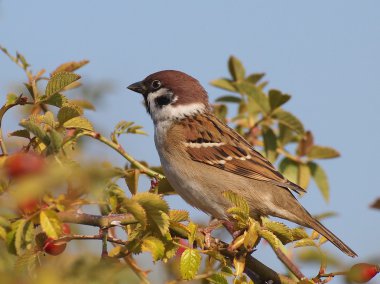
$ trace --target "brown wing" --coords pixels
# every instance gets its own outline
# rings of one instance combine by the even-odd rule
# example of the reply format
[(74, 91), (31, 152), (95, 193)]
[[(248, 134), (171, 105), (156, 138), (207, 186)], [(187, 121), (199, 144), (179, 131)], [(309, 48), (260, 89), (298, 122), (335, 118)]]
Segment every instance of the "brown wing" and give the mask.
[(186, 119), (180, 122), (181, 127), (186, 140), (185, 144), (187, 152), (192, 160), (213, 166), (229, 172), (249, 178), (261, 181), (269, 182), (279, 186), (291, 189), (298, 193), (306, 191), (304, 189), (289, 181), (280, 173), (275, 169), (273, 165), (250, 145), (246, 140), (233, 130), (212, 115), (200, 115)]

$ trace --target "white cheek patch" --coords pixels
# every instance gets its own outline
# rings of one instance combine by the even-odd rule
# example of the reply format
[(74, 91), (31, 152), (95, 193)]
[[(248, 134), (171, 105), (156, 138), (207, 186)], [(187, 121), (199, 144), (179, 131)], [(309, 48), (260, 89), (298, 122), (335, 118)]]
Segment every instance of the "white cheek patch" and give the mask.
[[(175, 105), (170, 104), (162, 106), (156, 106), (155, 99), (166, 94), (170, 90), (163, 88), (155, 92), (150, 93), (147, 98), (149, 110), (152, 118), (155, 123), (160, 121), (180, 119), (194, 114), (199, 113), (204, 111), (206, 107), (203, 103), (195, 103), (183, 105)], [(172, 103), (179, 99), (175, 96)]]

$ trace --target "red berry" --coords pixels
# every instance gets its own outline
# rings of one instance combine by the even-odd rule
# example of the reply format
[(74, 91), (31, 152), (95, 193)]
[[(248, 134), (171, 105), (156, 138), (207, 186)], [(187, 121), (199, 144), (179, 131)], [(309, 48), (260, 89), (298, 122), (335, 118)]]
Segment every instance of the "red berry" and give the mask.
[(4, 163), (4, 168), (9, 178), (15, 178), (26, 175), (30, 174), (34, 174), (39, 172), (43, 169), (44, 165), (44, 158), (35, 154), (20, 152), (9, 156)]
[(365, 283), (371, 280), (376, 274), (380, 272), (380, 267), (376, 265), (364, 263), (360, 263), (353, 265), (348, 272), (347, 277), (347, 278), (351, 281), (359, 283)]
[(63, 235), (70, 235), (71, 233), (71, 229), (69, 225), (69, 224), (64, 223), (63, 225), (62, 223), (62, 231)]
[(54, 243), (54, 239), (50, 238), (47, 238), (44, 245), (43, 250), (47, 253), (55, 256), (60, 254), (64, 251), (66, 247), (66, 243), (65, 242), (61, 243)]

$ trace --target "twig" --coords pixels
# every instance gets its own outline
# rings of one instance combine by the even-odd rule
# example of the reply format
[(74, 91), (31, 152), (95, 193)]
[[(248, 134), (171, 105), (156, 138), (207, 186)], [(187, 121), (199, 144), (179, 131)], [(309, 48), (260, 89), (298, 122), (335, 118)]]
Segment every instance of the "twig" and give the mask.
[[(53, 241), (58, 243), (61, 242), (68, 242), (72, 240), (102, 240), (103, 236), (101, 235), (66, 235), (68, 236), (64, 236)], [(113, 243), (121, 245), (126, 245), (128, 242), (109, 236), (107, 236), (107, 241)]]
[(283, 264), (300, 280), (304, 279), (305, 277), (303, 274), (295, 264), (279, 249), (275, 249), (274, 251)]

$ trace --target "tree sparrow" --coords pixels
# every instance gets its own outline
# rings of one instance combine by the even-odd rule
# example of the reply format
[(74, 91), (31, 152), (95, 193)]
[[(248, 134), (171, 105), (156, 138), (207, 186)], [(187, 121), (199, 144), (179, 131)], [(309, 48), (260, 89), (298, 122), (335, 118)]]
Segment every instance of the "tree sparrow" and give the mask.
[(325, 237), (343, 252), (353, 258), (357, 254), (305, 210), (293, 195), (292, 190), (296, 193), (305, 192), (302, 188), (286, 179), (271, 163), (258, 152), (240, 135), (221, 121), (212, 113), (208, 100), (208, 94), (196, 79), (180, 71), (167, 70), (151, 74), (142, 81), (132, 84), (128, 88), (143, 95), (146, 109), (154, 122), (155, 130), (155, 142), (164, 172), (169, 182), (181, 197), (191, 205), (218, 219), (228, 220), (228, 215), (225, 211), (232, 206), (224, 197), (222, 193), (229, 190), (243, 197), (249, 204), (251, 217), (258, 220), (263, 216), (273, 216), (288, 220), (303, 226), (313, 229)]

